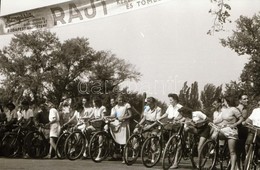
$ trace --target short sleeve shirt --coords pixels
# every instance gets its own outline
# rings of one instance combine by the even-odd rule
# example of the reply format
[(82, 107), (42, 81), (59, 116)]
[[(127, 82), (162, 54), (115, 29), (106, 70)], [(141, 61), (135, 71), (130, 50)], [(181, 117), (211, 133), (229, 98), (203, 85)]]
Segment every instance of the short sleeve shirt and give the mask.
[(192, 114), (192, 120), (195, 122), (197, 122), (201, 120), (205, 120), (207, 117), (205, 114), (200, 111), (193, 111)]
[(129, 103), (125, 103), (123, 106), (117, 105), (113, 108), (115, 109), (112, 109), (111, 116), (113, 116), (117, 118), (122, 117), (125, 115), (127, 110), (131, 108), (131, 105)]
[(177, 105), (173, 107), (172, 105), (169, 105), (166, 111), (167, 116), (168, 114), (168, 119), (172, 119), (178, 117), (180, 113), (179, 114), (178, 109), (179, 109), (183, 106), (179, 104), (177, 104)]
[(93, 111), (94, 111), (94, 117), (95, 119), (102, 118), (104, 113), (106, 112), (106, 108), (103, 106), (99, 107), (101, 108), (97, 108), (95, 107)]
[(252, 120), (252, 124), (258, 127), (260, 127), (260, 108), (255, 108), (257, 109), (254, 109), (252, 113), (249, 117), (250, 120)]
[(144, 114), (145, 120), (152, 121), (154, 122), (155, 121), (160, 118), (161, 114), (161, 109), (160, 107), (156, 107), (156, 108), (152, 110), (149, 108), (144, 111)]
[(58, 121), (59, 121), (59, 115), (58, 111), (54, 108), (51, 108), (49, 112), (49, 121), (51, 121), (55, 119)]
[(27, 120), (32, 117), (34, 117), (34, 115), (32, 109), (27, 109), (29, 110), (23, 110), (21, 113), (22, 117)]

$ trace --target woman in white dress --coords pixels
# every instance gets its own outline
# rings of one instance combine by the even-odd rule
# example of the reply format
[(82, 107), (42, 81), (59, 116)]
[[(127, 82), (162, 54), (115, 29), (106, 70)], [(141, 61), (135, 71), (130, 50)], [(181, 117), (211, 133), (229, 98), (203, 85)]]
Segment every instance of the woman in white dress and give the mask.
[(124, 98), (121, 95), (117, 97), (117, 105), (113, 107), (112, 111), (110, 116), (115, 118), (115, 120), (114, 121), (110, 123), (110, 130), (111, 134), (115, 141), (117, 143), (121, 145), (125, 145), (130, 135), (129, 119), (132, 115), (131, 110), (130, 111), (131, 107), (130, 104), (125, 102)]

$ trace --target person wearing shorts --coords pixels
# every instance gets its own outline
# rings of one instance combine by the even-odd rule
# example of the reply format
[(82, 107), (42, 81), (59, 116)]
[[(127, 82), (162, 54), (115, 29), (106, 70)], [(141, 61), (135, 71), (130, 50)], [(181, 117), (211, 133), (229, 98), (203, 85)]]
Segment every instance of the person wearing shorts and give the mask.
[(50, 127), (50, 135), (49, 133), (50, 139), (50, 145), (49, 154), (45, 157), (47, 158), (51, 158), (51, 154), (53, 150), (56, 152), (56, 142), (58, 137), (60, 133), (60, 120), (58, 110), (54, 108), (53, 104), (49, 101), (46, 102), (46, 103), (49, 108), (49, 123), (48, 123), (45, 125)]
[(231, 170), (235, 170), (236, 166), (237, 158), (236, 149), (236, 145), (238, 138), (238, 133), (237, 126), (243, 122), (243, 118), (241, 114), (235, 106), (234, 98), (226, 97), (225, 97), (223, 101), (223, 105), (221, 117), (219, 119), (217, 123), (220, 128), (220, 138), (225, 138), (228, 140), (228, 144), (230, 155), (231, 166)]
[[(207, 123), (208, 121), (208, 119), (206, 115), (200, 111), (192, 111), (192, 109), (185, 107), (183, 107), (178, 110), (179, 112), (185, 119), (184, 122), (185, 120), (184, 130), (191, 133), (196, 134), (201, 138), (199, 138), (198, 149), (198, 153), (200, 154), (201, 152), (202, 146), (210, 136), (210, 128)], [(200, 155), (199, 154), (198, 156), (199, 157)]]

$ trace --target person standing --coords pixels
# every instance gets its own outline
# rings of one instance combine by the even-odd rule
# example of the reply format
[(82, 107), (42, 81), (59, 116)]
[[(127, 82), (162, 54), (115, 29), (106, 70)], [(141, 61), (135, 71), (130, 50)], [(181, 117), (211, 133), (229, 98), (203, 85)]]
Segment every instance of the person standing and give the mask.
[[(239, 139), (236, 146), (237, 147), (236, 152), (237, 150), (237, 159), (238, 167), (240, 168), (241, 163), (245, 160), (246, 152), (247, 148), (246, 141), (248, 133), (248, 129), (241, 124), (240, 124), (237, 126), (238, 130), (238, 137)], [(248, 113), (247, 109), (248, 101), (248, 96), (244, 94), (243, 94), (239, 96), (239, 103), (237, 107), (236, 108), (238, 109), (242, 116), (244, 121), (248, 118)]]
[[(179, 105), (179, 99), (177, 94), (172, 94), (171, 92), (168, 96), (170, 103), (166, 111), (159, 119), (160, 120), (161, 120), (167, 117), (167, 121), (173, 122), (175, 121), (179, 121), (183, 118), (181, 114), (180, 114), (178, 110), (183, 107), (180, 103)], [(176, 169), (178, 168), (178, 157), (180, 156), (179, 152), (180, 154), (181, 145), (179, 145), (176, 153), (173, 165), (169, 168)], [(174, 129), (177, 133), (177, 129), (179, 128), (179, 125), (177, 125), (177, 126), (171, 123), (170, 123), (163, 127), (167, 130), (171, 130)]]
[(241, 114), (235, 106), (234, 99), (229, 97), (225, 97), (223, 103), (224, 101), (224, 105), (222, 111), (221, 118), (219, 121), (218, 126), (221, 128), (220, 133), (221, 131), (220, 135), (225, 137), (228, 141), (228, 146), (230, 154), (231, 170), (235, 170), (237, 161), (236, 145), (238, 138), (238, 133), (237, 126), (243, 122), (243, 118)]
[(29, 102), (25, 100), (26, 101), (22, 101), (21, 104), (21, 109), (19, 113), (16, 114), (20, 114), (20, 120), (18, 117), (18, 121), (23, 123), (21, 124), (26, 128), (31, 128), (33, 126), (34, 122), (34, 116), (33, 111), (30, 107), (30, 106)]
[[(257, 108), (255, 108), (252, 112), (252, 114), (241, 124), (245, 125), (247, 123), (253, 125), (257, 127), (260, 127), (260, 99), (257, 104)], [(251, 143), (252, 144), (254, 136), (254, 132), (253, 130), (249, 130), (248, 135), (246, 141), (246, 151), (248, 151), (248, 147)], [(258, 133), (256, 142), (257, 140), (258, 152), (258, 157), (260, 154), (260, 134)]]
[(47, 128), (49, 125), (50, 129), (50, 135), (49, 133), (50, 139), (50, 145), (49, 154), (45, 157), (47, 158), (51, 158), (51, 154), (53, 150), (56, 152), (56, 142), (60, 132), (60, 122), (59, 112), (55, 109), (53, 104), (49, 101), (46, 102), (46, 103), (49, 108), (49, 123), (46, 124)]

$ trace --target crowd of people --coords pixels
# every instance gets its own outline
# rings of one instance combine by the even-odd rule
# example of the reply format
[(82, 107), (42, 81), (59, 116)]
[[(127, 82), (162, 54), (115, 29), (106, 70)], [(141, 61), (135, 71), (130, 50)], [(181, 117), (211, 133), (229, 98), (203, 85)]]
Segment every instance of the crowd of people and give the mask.
[[(218, 136), (221, 144), (223, 140), (227, 140), (230, 156), (231, 170), (235, 170), (238, 164), (242, 164), (249, 145), (253, 141), (252, 132), (242, 125), (248, 123), (260, 127), (260, 100), (257, 107), (250, 113), (247, 108), (248, 104), (248, 96), (244, 94), (239, 96), (238, 104), (237, 106), (234, 98), (225, 97), (215, 100), (212, 105), (214, 111), (212, 120), (202, 111), (195, 110), (181, 105), (177, 94), (168, 94), (169, 104), (167, 109), (164, 113), (161, 108), (157, 105), (157, 100), (153, 97), (148, 97), (144, 106), (140, 121), (136, 125), (132, 133), (145, 133), (148, 135), (157, 135), (159, 131), (158, 126), (158, 121), (167, 122), (163, 128), (177, 132), (180, 127), (178, 123), (183, 121), (185, 132), (199, 135), (198, 149), (199, 155), (202, 146), (208, 138), (214, 139)], [(24, 126), (29, 127), (38, 124), (44, 124), (45, 128), (49, 129), (50, 146), (49, 153), (46, 158), (51, 158), (51, 153), (56, 150), (56, 141), (59, 136), (61, 127), (70, 124), (74, 122), (76, 126), (79, 130), (101, 131), (105, 129), (110, 129), (111, 135), (116, 143), (123, 149), (131, 133), (129, 126), (132, 115), (131, 105), (126, 100), (123, 95), (119, 95), (115, 98), (111, 98), (111, 110), (107, 110), (99, 97), (89, 101), (85, 98), (82, 98), (81, 102), (72, 107), (69, 102), (63, 102), (59, 108), (56, 108), (50, 101), (46, 101), (45, 104), (40, 105), (36, 112), (32, 110), (28, 101), (22, 101), (18, 107), (14, 103), (10, 102), (5, 105), (0, 107), (0, 120), (1, 126), (0, 137), (2, 139), (6, 131), (12, 129), (14, 124), (20, 123)], [(174, 161), (171, 168), (175, 169), (179, 167), (178, 163), (179, 150), (177, 150)], [(113, 119), (109, 127), (105, 126), (103, 120), (106, 118)], [(208, 124), (210, 121), (219, 127), (219, 131), (210, 128)], [(98, 161), (100, 159), (101, 149), (96, 159)], [(84, 154), (85, 158), (87, 154), (85, 150)]]

